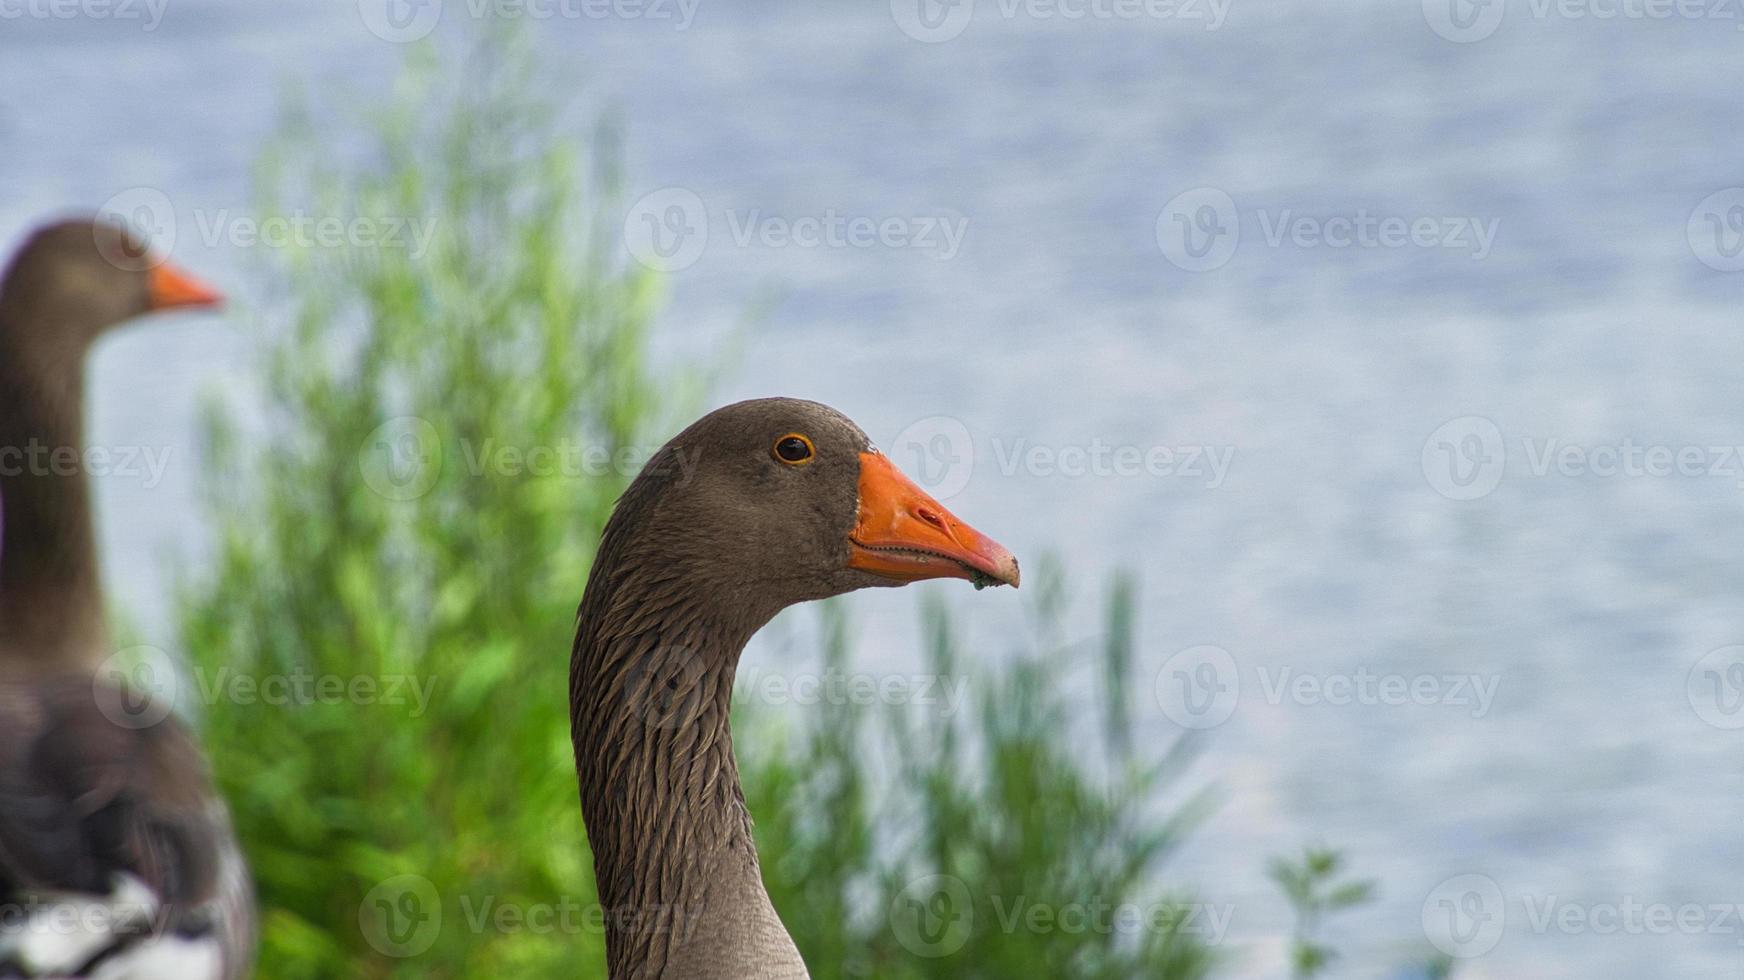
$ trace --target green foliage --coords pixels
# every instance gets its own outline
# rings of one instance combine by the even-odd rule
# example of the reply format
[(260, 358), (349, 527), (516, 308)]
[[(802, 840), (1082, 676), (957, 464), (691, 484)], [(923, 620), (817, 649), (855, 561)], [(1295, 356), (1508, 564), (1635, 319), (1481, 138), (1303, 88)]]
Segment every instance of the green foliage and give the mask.
[(1336, 958), (1336, 951), (1319, 939), (1321, 926), (1329, 915), (1369, 902), (1374, 894), (1374, 881), (1343, 879), (1343, 856), (1335, 850), (1310, 846), (1298, 860), (1274, 859), (1270, 866), (1270, 875), (1284, 893), (1297, 917), (1291, 948), (1292, 975), (1303, 980), (1320, 975)]
[[(1083, 653), (1058, 641), (1064, 604), (1058, 571), (1046, 566), (1029, 578), (1036, 590), (1036, 646), (1010, 658), (967, 657), (944, 605), (929, 600), (924, 618), (928, 677), (955, 680), (968, 695), (954, 712), (939, 704), (885, 706), (880, 710), (835, 704), (817, 712), (794, 753), (764, 759), (747, 780), (771, 893), (816, 977), (957, 978), (969, 977), (1190, 978), (1206, 976), (1213, 963), (1204, 922), (1189, 896), (1156, 890), (1156, 869), (1203, 810), (1196, 800), (1171, 819), (1151, 816), (1149, 806), (1186, 759), (1179, 746), (1154, 763), (1136, 759), (1123, 712), (1131, 644), (1131, 584), (1119, 580), (1099, 667), (1108, 690), (1100, 723), (1086, 732), (1075, 725), (1059, 680), (1076, 672)], [(847, 672), (846, 634), (838, 613), (825, 618), (825, 670)], [(1081, 760), (1087, 751), (1115, 761), (1114, 771), (1100, 776)], [(895, 759), (886, 778), (877, 781), (870, 771), (878, 749)]]
[[(403, 221), (432, 231), (428, 250), (361, 244), (278, 250), (268, 271), (286, 292), (263, 312), (265, 417), (250, 429), (212, 412), (210, 505), (219, 545), (214, 572), (182, 587), (182, 633), (208, 697), (201, 724), (256, 875), (264, 918), (261, 974), (272, 978), (562, 976), (603, 968), (598, 930), (510, 930), (468, 922), (480, 909), (594, 901), (567, 735), (567, 657), (574, 615), (596, 537), (626, 475), (575, 461), (538, 474), (496, 450), (640, 447), (666, 404), (683, 413), (689, 398), (648, 370), (645, 339), (656, 290), (646, 274), (615, 262), (611, 158), (586, 158), (523, 99), (539, 85), (512, 55), (448, 75), (427, 54), (414, 62), (360, 157), (337, 163), (357, 132), (314, 127), (310, 110), (297, 111), (263, 165), (264, 215), (337, 215), (386, 230)], [(406, 873), (432, 883), (444, 920), (430, 951), (406, 959), (384, 954), (360, 930), (360, 910), (374, 885)], [(223, 684), (241, 677), (302, 683), (305, 695), (280, 704)], [(374, 684), (373, 694), (320, 697), (321, 678)], [(431, 692), (420, 706), (413, 683)]]

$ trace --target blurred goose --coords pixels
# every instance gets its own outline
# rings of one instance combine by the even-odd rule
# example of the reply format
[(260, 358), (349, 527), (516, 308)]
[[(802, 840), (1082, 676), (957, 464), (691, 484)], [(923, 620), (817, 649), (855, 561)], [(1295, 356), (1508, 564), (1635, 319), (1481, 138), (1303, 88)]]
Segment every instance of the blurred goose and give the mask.
[(740, 655), (751, 636), (786, 606), (860, 589), (944, 577), (1018, 586), (1018, 563), (1007, 550), (961, 522), (904, 476), (849, 419), (820, 403), (768, 398), (735, 404), (709, 414), (670, 441), (627, 489), (606, 526), (580, 608), (571, 664), (572, 741), (606, 931), (609, 973), (615, 978), (682, 978), (686, 980), (807, 977), (806, 968), (763, 886), (729, 730), (730, 696)]
[(184, 727), (96, 675), (95, 668), (109, 651), (83, 453), (83, 374), (86, 351), (108, 329), (148, 311), (216, 305), (220, 296), (167, 264), (153, 264), (145, 248), (120, 228), (81, 220), (45, 227), (24, 244), (0, 284), (0, 909), (0, 977), (88, 977), (179, 980), (215, 980), (245, 976), (252, 957), (252, 895), (223, 803), (213, 794), (204, 757)]

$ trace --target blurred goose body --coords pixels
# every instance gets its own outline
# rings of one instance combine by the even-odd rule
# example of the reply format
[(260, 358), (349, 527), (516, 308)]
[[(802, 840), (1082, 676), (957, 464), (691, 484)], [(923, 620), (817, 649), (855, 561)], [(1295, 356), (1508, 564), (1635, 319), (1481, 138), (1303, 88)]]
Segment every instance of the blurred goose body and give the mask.
[(247, 975), (252, 955), (252, 896), (246, 869), (199, 748), (173, 714), (99, 678), (95, 669), (109, 651), (87, 481), (83, 472), (83, 371), (86, 351), (107, 329), (150, 310), (217, 304), (217, 294), (165, 264), (153, 264), (143, 246), (118, 227), (70, 221), (40, 230), (23, 246), (0, 282), (0, 910), (0, 977), (97, 977), (136, 980), (226, 980)]
[(571, 663), (571, 737), (605, 922), (610, 976), (691, 980), (806, 977), (807, 969), (765, 891), (730, 738), (730, 697), (739, 656), (751, 636), (786, 606), (873, 586), (894, 586), (929, 578), (960, 577), (981, 585), (1019, 583), (1017, 561), (1004, 548), (965, 525), (901, 474), (850, 420), (824, 405), (791, 399), (765, 399), (732, 404), (701, 419), (664, 446), (627, 490), (606, 526), (581, 605)]

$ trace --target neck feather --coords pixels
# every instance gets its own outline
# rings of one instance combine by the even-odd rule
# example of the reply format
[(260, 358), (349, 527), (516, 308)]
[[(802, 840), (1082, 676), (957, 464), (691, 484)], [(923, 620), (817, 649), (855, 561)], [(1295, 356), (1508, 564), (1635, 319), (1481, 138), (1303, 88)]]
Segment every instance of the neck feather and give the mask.
[(0, 660), (29, 668), (63, 666), (97, 656), (106, 641), (88, 481), (83, 469), (83, 357), (36, 349), (19, 342), (23, 332), (7, 321), (8, 311), (0, 310), (0, 522)]
[(681, 557), (638, 550), (662, 547), (672, 536), (627, 533), (635, 524), (634, 488), (605, 532), (580, 610), (571, 664), (571, 723), (582, 808), (594, 856), (600, 902), (605, 911), (609, 973), (614, 977), (705, 976), (739, 962), (777, 971), (766, 975), (802, 976), (804, 969), (764, 890), (731, 738), (729, 705), (737, 663), (745, 644), (775, 611), (733, 601), (742, 590), (711, 587)]

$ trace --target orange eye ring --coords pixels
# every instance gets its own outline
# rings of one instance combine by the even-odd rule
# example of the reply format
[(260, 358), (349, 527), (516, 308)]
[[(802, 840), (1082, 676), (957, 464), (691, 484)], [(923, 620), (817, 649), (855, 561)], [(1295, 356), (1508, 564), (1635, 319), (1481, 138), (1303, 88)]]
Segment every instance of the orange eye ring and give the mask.
[(815, 455), (815, 449), (810, 439), (801, 433), (793, 432), (779, 437), (772, 445), (771, 452), (774, 457), (785, 464), (793, 466), (804, 465), (812, 461)]

